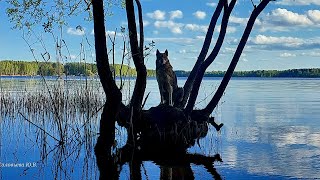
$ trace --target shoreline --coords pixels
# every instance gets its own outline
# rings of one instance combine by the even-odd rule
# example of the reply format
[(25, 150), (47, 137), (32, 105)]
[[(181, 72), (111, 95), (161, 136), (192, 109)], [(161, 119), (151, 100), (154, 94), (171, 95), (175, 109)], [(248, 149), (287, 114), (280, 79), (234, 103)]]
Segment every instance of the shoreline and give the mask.
[[(256, 76), (232, 76), (232, 78), (256, 78), (267, 79), (271, 78), (278, 79), (276, 78), (298, 79), (315, 79), (320, 78), (320, 76), (318, 77), (306, 76), (302, 77), (290, 76), (280, 76), (282, 77), (276, 76), (272, 77)], [(0, 78), (35, 78), (42, 77), (42, 76), (40, 75), (0, 75)], [(43, 77), (48, 78), (55, 78), (59, 77), (63, 78), (67, 77), (78, 78), (85, 78), (96, 79), (100, 77), (96, 76), (78, 76), (72, 75), (64, 76), (53, 75), (55, 76), (44, 76)], [(204, 78), (223, 78), (223, 76), (204, 76)], [(188, 78), (188, 76), (177, 76), (177, 78)], [(130, 77), (121, 77), (124, 78), (136, 78), (136, 76), (132, 76)], [(149, 78), (155, 78), (157, 77), (151, 76), (146, 77)], [(120, 78), (120, 76), (115, 77), (118, 78)]]

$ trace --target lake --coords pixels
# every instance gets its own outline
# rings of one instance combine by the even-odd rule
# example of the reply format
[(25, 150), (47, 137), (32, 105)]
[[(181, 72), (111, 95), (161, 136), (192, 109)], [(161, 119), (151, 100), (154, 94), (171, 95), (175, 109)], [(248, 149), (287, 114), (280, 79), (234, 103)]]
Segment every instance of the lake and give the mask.
[[(214, 162), (214, 168), (222, 179), (320, 179), (320, 79), (260, 78), (233, 78), (218, 106), (212, 114), (218, 122), (225, 124), (219, 133), (210, 125), (206, 136), (198, 140), (196, 144), (188, 149), (189, 153), (210, 156), (219, 154), (224, 162)], [(94, 148), (98, 135), (101, 107), (104, 101), (103, 93), (98, 80), (79, 77), (74, 77), (65, 81), (51, 77), (44, 80), (40, 77), (31, 78), (27, 77), (1, 77), (0, 86), (1, 99), (0, 134), (0, 179), (99, 179), (99, 173), (94, 152)], [(221, 78), (205, 78), (202, 84), (199, 96), (197, 100), (196, 108), (204, 107), (219, 84)], [(149, 78), (146, 93), (150, 93), (145, 105), (145, 109), (158, 105), (160, 99), (157, 83), (154, 78)], [(160, 171), (159, 165), (151, 161), (142, 162), (141, 173), (142, 179), (159, 179)], [(203, 165), (191, 164), (191, 168), (195, 179), (213, 179), (212, 175), (206, 169)], [(118, 148), (126, 143), (126, 129), (117, 126), (116, 135)], [(127, 103), (130, 96), (134, 82), (127, 79), (124, 89), (123, 98)], [(130, 175), (129, 164), (124, 164), (121, 170), (120, 179), (129, 179)], [(60, 136), (67, 142), (60, 147), (57, 142)], [(180, 86), (185, 82), (186, 78), (178, 78)], [(53, 106), (51, 101), (56, 101), (58, 105)]]

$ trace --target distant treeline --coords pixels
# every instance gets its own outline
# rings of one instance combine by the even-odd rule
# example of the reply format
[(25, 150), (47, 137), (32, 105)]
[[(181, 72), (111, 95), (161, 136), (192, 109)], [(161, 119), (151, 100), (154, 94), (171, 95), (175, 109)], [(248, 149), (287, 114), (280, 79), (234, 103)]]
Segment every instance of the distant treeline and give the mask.
[[(49, 76), (64, 75), (62, 74), (69, 75), (73, 75), (77, 76), (82, 75), (88, 76), (97, 75), (97, 69), (96, 64), (90, 63), (76, 62), (72, 62), (63, 64), (54, 62), (39, 62), (15, 61), (5, 60), (0, 62), (0, 75), (14, 75), (33, 76), (38, 75)], [(136, 72), (134, 68), (130, 68), (130, 67), (126, 65), (122, 65), (122, 69), (120, 64), (115, 64), (114, 67), (111, 65), (112, 72), (114, 72), (116, 76), (120, 76), (120, 71), (123, 76), (136, 76)], [(155, 70), (148, 70), (148, 76), (155, 76)]]
[[(299, 69), (279, 70), (266, 70), (246, 71), (235, 71), (232, 76), (235, 77), (302, 77), (319, 78), (320, 76), (320, 68), (317, 68), (313, 69)], [(210, 72), (206, 72), (204, 76), (207, 77), (223, 77), (225, 73), (225, 71), (212, 71)], [(188, 77), (190, 73), (191, 72), (185, 71), (176, 71), (176, 75), (180, 77)]]
[[(73, 75), (77, 76), (82, 75), (88, 76), (97, 75), (97, 68), (95, 63), (72, 62), (63, 64), (59, 63), (51, 62), (35, 62), (19, 61), (5, 60), (0, 62), (0, 75), (19, 75), (30, 76), (41, 75), (45, 76), (66, 75)], [(310, 77), (314, 78), (316, 77), (320, 77), (320, 68), (316, 68), (314, 69), (303, 69), (277, 70), (267, 70), (245, 71), (238, 71), (234, 72), (233, 77)], [(120, 74), (123, 76), (136, 76), (136, 70), (126, 65), (122, 65), (116, 64), (114, 66), (110, 65), (112, 70), (116, 76), (120, 76)], [(205, 77), (223, 77), (225, 73), (224, 71), (212, 71), (205, 73)], [(188, 71), (175, 71), (178, 77), (186, 77), (191, 73)], [(147, 70), (148, 77), (155, 77), (156, 73), (155, 70)]]
[[(316, 68), (312, 69), (300, 69), (280, 70), (265, 70), (245, 71), (236, 71), (233, 73), (233, 77), (300, 77), (319, 78), (320, 76), (320, 68)], [(205, 73), (205, 77), (223, 77), (225, 73), (225, 71), (210, 71), (212, 72), (207, 72)], [(186, 77), (188, 76), (190, 72), (186, 71), (176, 71), (176, 75), (180, 77)]]

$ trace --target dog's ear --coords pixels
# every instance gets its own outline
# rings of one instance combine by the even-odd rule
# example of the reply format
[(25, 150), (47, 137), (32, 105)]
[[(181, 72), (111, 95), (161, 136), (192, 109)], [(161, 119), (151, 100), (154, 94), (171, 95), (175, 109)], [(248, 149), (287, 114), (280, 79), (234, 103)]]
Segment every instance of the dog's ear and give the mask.
[(165, 53), (167, 57), (168, 55), (168, 50), (166, 48)]
[(160, 53), (158, 49), (157, 48), (156, 55), (158, 56)]

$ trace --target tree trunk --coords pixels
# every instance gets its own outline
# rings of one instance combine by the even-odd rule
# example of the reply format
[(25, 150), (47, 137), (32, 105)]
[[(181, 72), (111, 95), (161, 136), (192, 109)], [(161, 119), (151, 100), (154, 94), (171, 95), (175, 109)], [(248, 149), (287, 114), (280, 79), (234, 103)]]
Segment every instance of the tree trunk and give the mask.
[[(132, 107), (133, 111), (133, 115), (135, 120), (139, 119), (139, 114), (141, 110), (141, 107), (145, 91), (146, 85), (147, 72), (146, 69), (144, 62), (143, 51), (143, 47), (139, 47), (138, 45), (137, 34), (137, 30), (135, 18), (135, 12), (133, 2), (133, 0), (126, 0), (126, 8), (128, 24), (129, 37), (130, 41), (130, 45), (132, 57), (133, 60), (136, 68), (137, 74), (136, 82), (130, 104), (130, 110)], [(139, 16), (140, 32), (144, 33), (143, 32), (142, 27), (143, 29), (142, 14), (142, 9), (138, 8), (139, 11)], [(140, 35), (140, 44), (144, 45), (143, 44), (143, 35), (144, 34)], [(139, 4), (140, 5), (139, 1), (137, 0), (138, 4), (138, 7), (140, 7)]]
[(115, 122), (118, 116), (122, 99), (122, 95), (115, 82), (112, 76), (112, 73), (110, 69), (108, 56), (107, 53), (106, 39), (105, 32), (104, 17), (103, 0), (93, 0), (92, 2), (94, 22), (94, 31), (95, 43), (96, 59), (98, 72), (102, 86), (106, 95), (106, 102), (100, 123), (100, 136), (105, 137), (110, 137), (111, 133), (111, 139), (108, 140), (108, 143), (113, 143), (112, 138), (114, 138), (114, 132)]

